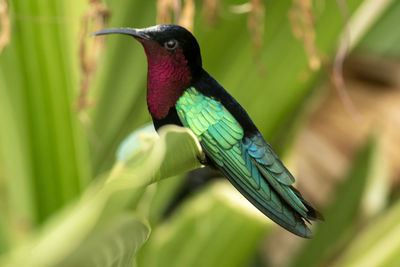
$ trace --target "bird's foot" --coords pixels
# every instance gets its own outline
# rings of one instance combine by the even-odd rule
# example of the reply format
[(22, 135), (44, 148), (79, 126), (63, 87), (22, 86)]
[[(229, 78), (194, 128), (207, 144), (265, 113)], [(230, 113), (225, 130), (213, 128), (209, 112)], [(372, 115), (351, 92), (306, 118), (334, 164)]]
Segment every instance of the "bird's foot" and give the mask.
[(210, 164), (210, 162), (206, 155), (205, 154), (201, 154), (203, 155), (197, 157), (199, 161), (201, 164), (206, 166)]

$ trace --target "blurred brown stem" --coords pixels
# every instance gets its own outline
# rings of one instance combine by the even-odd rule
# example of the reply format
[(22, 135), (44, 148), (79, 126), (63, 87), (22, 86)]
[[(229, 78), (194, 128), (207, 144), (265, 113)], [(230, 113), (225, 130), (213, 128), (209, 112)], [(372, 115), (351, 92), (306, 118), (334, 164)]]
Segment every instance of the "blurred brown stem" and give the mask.
[(312, 10), (312, 0), (293, 0), (293, 3), (288, 15), (290, 21), (293, 34), (296, 38), (302, 41), (308, 57), (308, 61), (310, 69), (314, 71), (320, 69), (321, 62), (318, 54), (318, 50), (315, 43), (315, 33), (314, 20)]
[(81, 86), (76, 106), (79, 112), (88, 106), (87, 96), (91, 81), (91, 77), (95, 69), (98, 56), (99, 53), (104, 44), (104, 38), (100, 37), (91, 40), (90, 47), (88, 50), (88, 38), (89, 28), (91, 25), (90, 32), (103, 29), (110, 14), (110, 12), (108, 8), (98, 0), (89, 0), (91, 9), (83, 15), (79, 41), (79, 55), (82, 72), (81, 82)]
[(332, 79), (333, 83), (338, 92), (342, 102), (348, 113), (352, 116), (354, 120), (359, 121), (362, 117), (354, 105), (347, 91), (343, 76), (343, 64), (344, 60), (347, 55), (348, 51), (350, 36), (348, 24), (349, 19), (349, 15), (348, 10), (346, 4), (343, 0), (337, 0), (338, 5), (341, 12), (343, 16), (345, 22), (344, 33), (344, 37), (341, 41), (333, 62)]
[(184, 0), (183, 6), (181, 0), (157, 0), (157, 24), (171, 24), (172, 20), (171, 13), (173, 14), (173, 19), (174, 23), (182, 26), (191, 31), (193, 31), (193, 24), (195, 12), (195, 7), (194, 0)]
[(11, 30), (10, 19), (8, 11), (8, 5), (6, 0), (0, 0), (0, 23), (1, 27), (0, 38), (0, 53), (1, 53), (5, 46), (10, 42)]

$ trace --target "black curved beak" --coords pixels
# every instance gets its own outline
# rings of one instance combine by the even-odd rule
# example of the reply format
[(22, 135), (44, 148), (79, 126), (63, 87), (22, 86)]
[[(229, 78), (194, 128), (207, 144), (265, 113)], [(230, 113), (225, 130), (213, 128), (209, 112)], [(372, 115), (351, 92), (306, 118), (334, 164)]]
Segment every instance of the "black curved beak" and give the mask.
[(141, 29), (125, 28), (109, 28), (111, 29), (107, 29), (101, 30), (91, 34), (90, 36), (94, 36), (110, 34), (123, 34), (133, 36), (133, 37), (142, 39), (147, 40), (151, 40), (151, 38), (145, 31)]

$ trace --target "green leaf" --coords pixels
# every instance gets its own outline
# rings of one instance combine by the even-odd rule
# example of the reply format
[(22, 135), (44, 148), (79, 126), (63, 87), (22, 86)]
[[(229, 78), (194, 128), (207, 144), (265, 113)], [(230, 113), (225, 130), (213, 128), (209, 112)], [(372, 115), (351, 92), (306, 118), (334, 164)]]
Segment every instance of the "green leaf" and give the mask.
[[(159, 131), (159, 138), (155, 133), (153, 128), (147, 126), (143, 127), (137, 132), (127, 138), (119, 149), (118, 160), (107, 182), (130, 184), (131, 187), (146, 186), (161, 179), (176, 175), (193, 169), (201, 166), (199, 159), (203, 158), (201, 147), (197, 139), (189, 129), (172, 125), (163, 126)], [(150, 172), (141, 176), (152, 178), (149, 180), (136, 178), (142, 175), (138, 171)], [(141, 145), (133, 145), (139, 141)], [(113, 179), (118, 176), (118, 180)]]
[[(49, 266), (69, 260), (72, 255), (79, 247), (82, 242), (98, 234), (97, 229), (106, 224), (126, 208), (129, 200), (142, 193), (147, 185), (160, 180), (200, 166), (198, 158), (202, 156), (198, 142), (190, 131), (184, 128), (170, 125), (159, 130), (159, 137), (155, 137), (154, 132), (147, 129), (149, 138), (142, 138), (139, 146), (132, 150), (127, 152), (125, 162), (118, 162), (104, 183), (100, 180), (92, 184), (85, 192), (78, 202), (63, 210), (47, 221), (43, 229), (29, 240), (0, 259), (0, 266)], [(146, 137), (146, 129), (140, 133)]]
[(10, 13), (12, 18), (11, 42), (0, 55), (0, 94), (10, 106), (5, 114), (1, 113), (0, 142), (0, 149), (3, 156), (5, 173), (12, 220), (23, 221), (27, 229), (41, 222), (80, 193), (89, 180), (88, 152), (85, 138), (73, 107), (73, 96), (79, 87), (78, 66), (78, 57), (72, 56), (77, 54), (78, 43), (76, 39), (80, 19), (69, 19), (79, 17), (86, 5), (82, 1), (24, 0), (10, 1)]
[(263, 215), (255, 208), (226, 181), (221, 181), (209, 186), (187, 201), (166, 221), (153, 231), (148, 243), (138, 255), (138, 266), (146, 267), (155, 266), (169, 266), (174, 267), (183, 266), (217, 266), (222, 267), (243, 266), (251, 256), (255, 255), (255, 250), (262, 238), (272, 226), (272, 222)]
[[(157, 225), (162, 219), (162, 217), (170, 206), (174, 204), (172, 201), (175, 200), (177, 194), (182, 187), (185, 179), (188, 179), (187, 175), (179, 175), (181, 176), (172, 177), (169, 179), (163, 180), (151, 186), (157, 187), (153, 190), (152, 194), (148, 209), (147, 208), (149, 222), (153, 225)], [(144, 201), (148, 199), (142, 199), (139, 205)]]
[(357, 51), (376, 54), (382, 56), (389, 58), (389, 59), (395, 57), (398, 59), (400, 58), (400, 32), (396, 30), (391, 31), (392, 28), (400, 23), (400, 2), (391, 0), (389, 5), (386, 9), (384, 13), (381, 17), (376, 23), (372, 25), (369, 31), (365, 36), (360, 42), (357, 47)]
[(106, 224), (101, 226), (96, 229), (96, 232), (79, 245), (69, 258), (56, 265), (61, 267), (78, 266), (86, 267), (97, 266), (132, 266), (133, 260), (137, 252), (146, 241), (150, 233), (149, 227), (139, 219), (129, 214), (121, 214)]
[(337, 262), (338, 266), (398, 266), (400, 259), (400, 227), (399, 223), (400, 219), (400, 201), (399, 201), (383, 214), (370, 223), (357, 237), (346, 250), (345, 255)]

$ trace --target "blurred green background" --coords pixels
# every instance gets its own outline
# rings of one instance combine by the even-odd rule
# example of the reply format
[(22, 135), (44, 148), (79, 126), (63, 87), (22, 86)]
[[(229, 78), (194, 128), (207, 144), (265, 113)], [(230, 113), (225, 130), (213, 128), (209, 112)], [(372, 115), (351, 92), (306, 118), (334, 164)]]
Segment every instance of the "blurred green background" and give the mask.
[[(160, 0), (156, 1), (122, 0), (106, 1), (0, 0), (0, 266), (399, 266), (400, 262), (400, 117), (400, 2), (393, 0), (313, 0)], [(151, 120), (146, 105), (146, 58), (141, 46), (127, 36), (88, 37), (91, 32), (107, 27), (146, 27), (157, 23), (178, 23), (191, 29), (200, 44), (204, 68), (226, 88), (246, 109), (258, 127), (296, 177), (297, 187), (325, 215), (325, 222), (313, 224), (314, 239), (303, 240), (280, 229), (244, 200), (225, 179), (204, 179), (216, 175), (205, 170), (186, 173), (201, 166), (196, 159), (200, 152), (194, 140), (187, 131), (170, 126), (158, 136), (149, 127), (134, 131)], [(181, 196), (199, 178), (211, 181)], [(122, 145), (116, 157), (118, 146), (131, 132), (136, 131)]]

